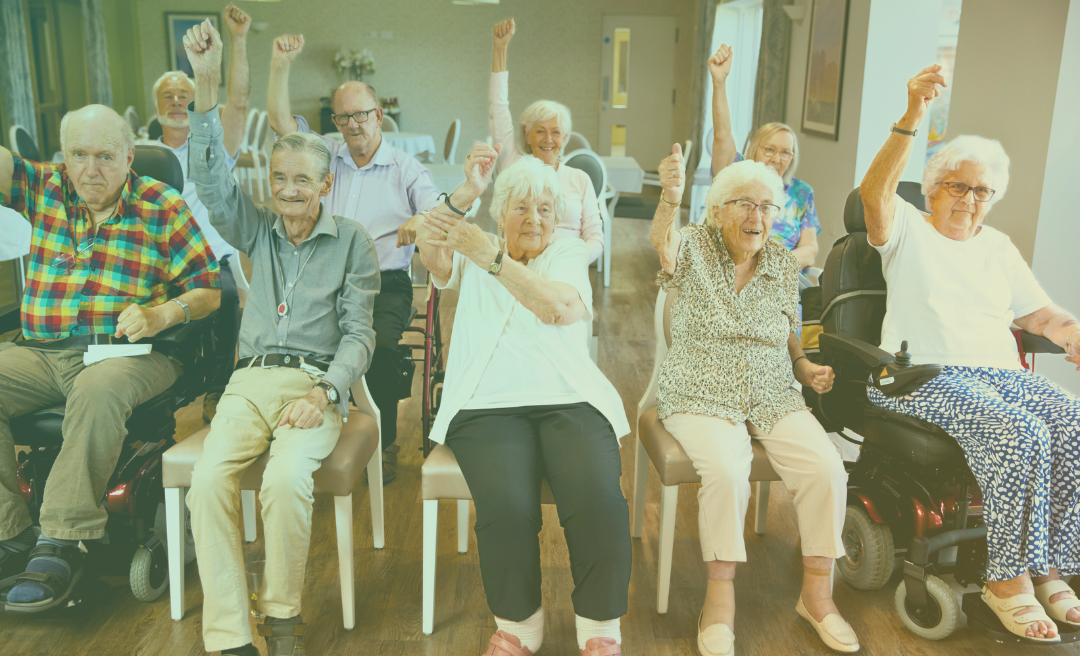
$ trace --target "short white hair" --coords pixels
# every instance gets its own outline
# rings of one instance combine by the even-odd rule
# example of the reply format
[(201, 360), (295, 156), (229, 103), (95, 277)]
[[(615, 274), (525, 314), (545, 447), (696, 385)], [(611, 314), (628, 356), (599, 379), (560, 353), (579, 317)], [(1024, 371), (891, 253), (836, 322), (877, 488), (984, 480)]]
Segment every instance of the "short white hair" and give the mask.
[(556, 224), (565, 212), (565, 205), (555, 169), (534, 157), (523, 157), (500, 173), (496, 182), (491, 203), (490, 214), (497, 224), (501, 225), (508, 206), (514, 200), (530, 198), (538, 199), (547, 193), (552, 194)]
[(101, 114), (99, 127), (112, 127), (125, 150), (125, 154), (134, 150), (134, 135), (128, 122), (114, 110), (110, 107), (96, 104), (85, 106), (79, 109), (67, 112), (60, 121), (60, 139), (61, 151), (66, 153), (65, 144), (67, 140), (71, 117), (88, 112), (96, 112)]
[[(531, 147), (526, 138), (530, 131), (538, 124), (556, 118), (564, 137), (568, 137), (572, 129), (570, 110), (563, 104), (548, 100), (539, 100), (529, 105), (522, 114), (520, 118), (520, 124), (522, 140), (522, 148), (525, 153), (531, 154)], [(562, 149), (566, 143), (566, 139), (564, 138), (559, 154), (562, 154)]]
[(330, 172), (331, 154), (326, 144), (320, 136), (311, 133), (293, 132), (282, 137), (272, 145), (271, 157), (280, 150), (286, 150), (296, 152), (306, 152), (315, 155), (318, 167), (317, 179), (321, 181), (326, 179)]
[(975, 135), (960, 135), (944, 145), (930, 158), (925, 167), (921, 191), (926, 198), (926, 208), (930, 210), (930, 193), (933, 187), (951, 171), (956, 170), (962, 163), (974, 163), (984, 166), (990, 170), (992, 181), (992, 187), (996, 191), (989, 203), (995, 203), (1004, 197), (1009, 181), (1010, 159), (999, 141)]
[(156, 80), (152, 88), (152, 92), (155, 104), (156, 105), (160, 88), (164, 83), (170, 80), (175, 79), (181, 80), (187, 84), (194, 95), (195, 88), (194, 82), (184, 71), (168, 71)]
[(773, 194), (773, 204), (783, 207), (786, 200), (786, 196), (782, 179), (775, 171), (763, 163), (747, 159), (732, 164), (724, 168), (715, 176), (706, 196), (705, 200), (707, 211), (711, 221), (713, 208), (723, 206), (727, 201), (736, 200), (735, 194), (741, 189), (752, 184), (759, 183), (768, 187)]

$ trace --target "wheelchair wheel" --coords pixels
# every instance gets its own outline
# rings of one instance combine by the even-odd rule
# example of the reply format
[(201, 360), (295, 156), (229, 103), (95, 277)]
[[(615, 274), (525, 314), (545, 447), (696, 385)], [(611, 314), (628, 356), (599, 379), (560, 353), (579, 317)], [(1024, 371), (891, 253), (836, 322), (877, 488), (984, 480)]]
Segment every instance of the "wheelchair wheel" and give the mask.
[[(185, 551), (184, 560), (185, 565), (189, 564), (196, 559), (194, 540), (191, 527), (190, 509), (185, 508), (185, 526), (184, 547)], [(168, 544), (166, 526), (166, 511), (164, 503), (160, 503), (156, 512), (154, 526), (154, 534), (166, 550)]]
[(162, 596), (168, 586), (168, 569), (166, 552), (163, 544), (155, 536), (148, 541), (147, 545), (141, 546), (137, 549), (131, 563), (129, 574), (129, 581), (132, 592), (137, 599), (147, 603), (155, 601)]
[(954, 632), (958, 623), (960, 604), (955, 594), (943, 580), (933, 575), (927, 575), (926, 584), (928, 608), (921, 612), (907, 601), (906, 581), (902, 581), (898, 587), (894, 598), (896, 609), (905, 627), (920, 637), (930, 640), (943, 640)]
[(875, 590), (884, 586), (889, 580), (893, 572), (895, 561), (895, 549), (891, 531), (887, 525), (879, 524), (872, 519), (866, 509), (857, 505), (847, 506), (842, 538), (846, 554), (837, 561), (843, 580), (853, 587), (860, 590)]

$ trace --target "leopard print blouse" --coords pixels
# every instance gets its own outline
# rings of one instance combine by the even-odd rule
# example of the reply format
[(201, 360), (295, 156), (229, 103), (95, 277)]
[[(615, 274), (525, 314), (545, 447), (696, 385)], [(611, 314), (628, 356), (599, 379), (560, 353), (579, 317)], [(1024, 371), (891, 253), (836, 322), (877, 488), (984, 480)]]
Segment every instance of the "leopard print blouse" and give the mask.
[(735, 266), (718, 230), (692, 223), (681, 230), (682, 242), (674, 276), (660, 271), (656, 282), (666, 289), (680, 289), (671, 309), (671, 345), (659, 373), (657, 397), (658, 416), (662, 419), (674, 413), (690, 413), (721, 417), (738, 424), (749, 420), (764, 432), (770, 432), (774, 424), (788, 413), (806, 407), (801, 394), (791, 387), (794, 380), (787, 341), (799, 325), (797, 259), (781, 246), (768, 239), (760, 252), (756, 272), (739, 294), (735, 294)]

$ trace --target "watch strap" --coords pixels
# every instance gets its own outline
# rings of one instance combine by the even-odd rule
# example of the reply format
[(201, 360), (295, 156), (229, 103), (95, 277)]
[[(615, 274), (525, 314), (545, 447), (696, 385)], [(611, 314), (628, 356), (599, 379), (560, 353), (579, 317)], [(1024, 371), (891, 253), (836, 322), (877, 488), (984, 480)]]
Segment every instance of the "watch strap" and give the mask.
[(891, 129), (893, 133), (894, 132), (905, 135), (914, 137), (918, 134), (918, 129), (914, 130), (915, 131), (910, 131), (900, 128), (894, 123)]
[(500, 250), (497, 254), (493, 262), (489, 267), (488, 272), (492, 275), (497, 275), (501, 270), (501, 261), (503, 257), (503, 251)]
[(183, 301), (177, 298), (178, 299), (171, 299), (171, 302), (173, 302), (180, 306), (183, 309), (185, 317), (183, 324), (186, 325), (190, 323), (191, 319), (191, 312), (189, 306)]
[[(341, 398), (333, 384), (325, 380), (320, 380), (315, 386), (322, 388), (326, 391), (328, 400), (330, 402), (335, 403)], [(334, 399), (335, 396), (338, 396), (338, 399)]]

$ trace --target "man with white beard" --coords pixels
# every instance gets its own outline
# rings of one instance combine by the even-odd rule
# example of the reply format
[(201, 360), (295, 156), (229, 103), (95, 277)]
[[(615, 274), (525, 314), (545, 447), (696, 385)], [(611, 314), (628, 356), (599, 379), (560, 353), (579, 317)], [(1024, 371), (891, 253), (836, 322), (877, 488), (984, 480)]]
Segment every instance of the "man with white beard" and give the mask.
[[(210, 223), (208, 212), (198, 197), (194, 184), (188, 178), (187, 140), (190, 130), (187, 105), (194, 100), (194, 83), (183, 71), (169, 71), (156, 81), (153, 88), (157, 117), (163, 131), (160, 142), (177, 156), (184, 171), (185, 185), (181, 192), (193, 216), (221, 267), (221, 305), (216, 318), (216, 333), (219, 338), (221, 355), (216, 374), (204, 398), (203, 421), (209, 424), (216, 411), (217, 404), (232, 373), (239, 327), (239, 300), (231, 264), (240, 266), (237, 251), (222, 238)], [(222, 154), (230, 171), (235, 165), (243, 138), (250, 90), (249, 70), (246, 47), (246, 36), (251, 24), (251, 18), (232, 3), (224, 11), (225, 24), (231, 36), (231, 59), (228, 82), (228, 103), (219, 109), (220, 119), (224, 134)]]

